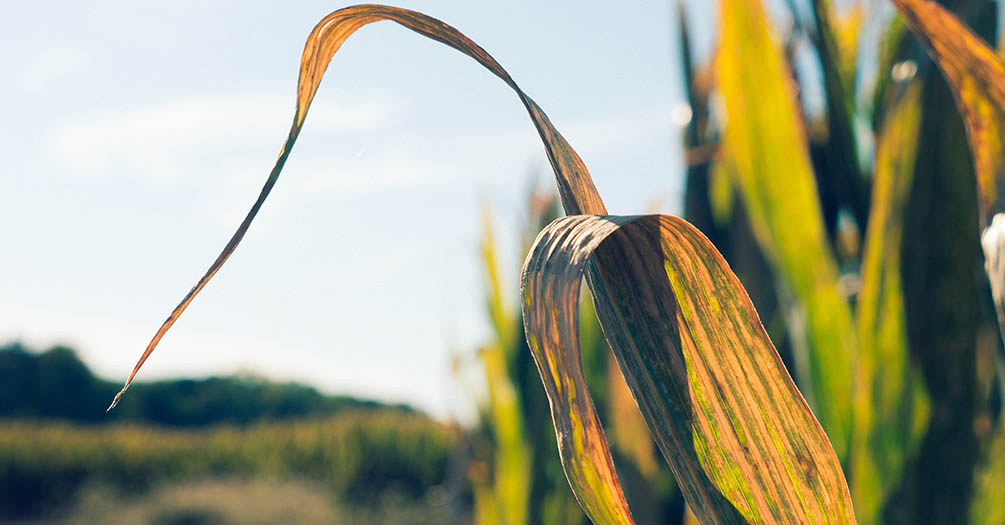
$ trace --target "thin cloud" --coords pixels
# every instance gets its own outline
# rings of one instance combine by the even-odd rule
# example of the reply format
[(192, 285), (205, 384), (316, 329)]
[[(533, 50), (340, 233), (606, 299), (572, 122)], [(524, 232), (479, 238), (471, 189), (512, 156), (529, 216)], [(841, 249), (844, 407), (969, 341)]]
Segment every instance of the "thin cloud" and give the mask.
[[(288, 126), (293, 112), (293, 98), (289, 95), (252, 93), (248, 94), (200, 95), (97, 117), (67, 121), (57, 128), (50, 141), (51, 151), (70, 171), (85, 175), (115, 175), (125, 173), (130, 176), (165, 181), (199, 173), (198, 167), (206, 160), (220, 159), (220, 152), (235, 151), (271, 144), (274, 151)], [(375, 100), (316, 108), (312, 112), (308, 128), (316, 132), (337, 134), (363, 131), (385, 123), (393, 111), (387, 100)]]
[(25, 92), (34, 93), (40, 93), (53, 83), (63, 80), (69, 76), (86, 70), (92, 62), (92, 55), (85, 51), (71, 47), (53, 47), (44, 50), (30, 57), (14, 75), (14, 83)]
[[(404, 142), (397, 140), (389, 145), (373, 147), (346, 157), (337, 163), (331, 161), (331, 155), (305, 150), (305, 158), (298, 160), (297, 171), (304, 173), (286, 183), (306, 194), (336, 192), (355, 193), (447, 184), (465, 179), (496, 180), (507, 178), (520, 181), (526, 169), (528, 160), (536, 159), (544, 166), (547, 162), (539, 139), (529, 121), (524, 129), (514, 129), (459, 136), (423, 137), (420, 141)], [(645, 148), (652, 143), (669, 144), (675, 131), (669, 107), (657, 107), (652, 109), (576, 120), (565, 126), (566, 136), (585, 158), (597, 158)]]

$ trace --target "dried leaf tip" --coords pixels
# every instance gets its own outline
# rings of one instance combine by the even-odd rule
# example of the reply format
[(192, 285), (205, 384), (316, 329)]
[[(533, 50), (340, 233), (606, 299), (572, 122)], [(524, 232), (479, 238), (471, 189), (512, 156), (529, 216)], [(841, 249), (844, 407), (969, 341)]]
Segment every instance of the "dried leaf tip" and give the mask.
[(125, 389), (121, 389), (116, 395), (111, 403), (106, 410), (106, 414), (109, 412), (116, 407), (125, 391)]

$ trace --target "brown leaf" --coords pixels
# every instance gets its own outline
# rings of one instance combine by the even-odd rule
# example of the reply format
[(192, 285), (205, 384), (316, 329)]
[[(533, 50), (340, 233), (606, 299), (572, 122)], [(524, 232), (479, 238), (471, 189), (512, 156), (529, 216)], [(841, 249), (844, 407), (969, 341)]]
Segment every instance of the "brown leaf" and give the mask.
[(360, 5), (335, 11), (322, 19), (308, 36), (301, 60), (294, 120), (286, 140), (257, 200), (233, 236), (204, 275), (175, 308), (157, 331), (108, 409), (114, 408), (135, 377), (138, 371), (170, 327), (231, 255), (241, 241), (278, 178), (305, 121), (309, 108), (331, 59), (348, 37), (364, 25), (383, 20), (391, 20), (425, 36), (448, 45), (471, 57), (504, 81), (517, 93), (526, 108), (544, 143), (547, 155), (554, 169), (565, 209), (571, 213), (605, 213), (606, 211), (587, 169), (577, 154), (555, 128), (534, 101), (523, 92), (504, 69), (483, 49), (454, 28), (434, 18), (410, 10), (378, 5)]
[(609, 452), (583, 378), (578, 339), (578, 302), (581, 279), (590, 262), (591, 289), (603, 330), (652, 433), (677, 478), (690, 507), (708, 523), (782, 522), (789, 523), (850, 523), (855, 521), (841, 466), (827, 438), (786, 371), (740, 283), (710, 242), (689, 224), (676, 217), (651, 215), (631, 217), (572, 216), (555, 221), (541, 233), (524, 266), (522, 300), (527, 337), (549, 396), (565, 472), (584, 509), (596, 523), (621, 523), (620, 515), (611, 511), (620, 501), (620, 493), (606, 490), (616, 480)]

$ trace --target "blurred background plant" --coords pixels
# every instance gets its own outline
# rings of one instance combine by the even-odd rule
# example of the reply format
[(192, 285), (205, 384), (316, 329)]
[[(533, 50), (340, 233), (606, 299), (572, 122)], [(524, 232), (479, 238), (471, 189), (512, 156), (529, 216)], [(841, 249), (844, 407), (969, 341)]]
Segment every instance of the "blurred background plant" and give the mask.
[[(688, 102), (678, 108), (687, 158), (684, 215), (713, 241), (743, 282), (780, 353), (831, 439), (849, 478), (858, 519), (863, 523), (1000, 523), (1002, 470), (1001, 382), (997, 371), (1003, 354), (979, 244), (974, 167), (962, 122), (943, 76), (891, 5), (879, 2), (790, 1), (773, 13), (758, 1), (720, 1), (719, 43), (711, 62), (697, 63), (683, 6), (678, 2), (683, 71)], [(520, 519), (486, 522), (524, 523), (523, 516), (551, 516), (534, 507), (531, 487), (542, 483), (564, 485), (551, 432), (534, 439), (529, 430), (548, 426), (545, 400), (522, 338), (511, 338), (521, 323), (502, 295), (492, 231), (487, 220), (483, 246), (488, 308), (498, 339), (480, 351), (490, 392), (481, 410), (482, 430), (497, 471), (514, 460), (555, 465), (558, 480), (536, 469), (530, 483), (511, 488), (509, 509), (520, 508)], [(591, 311), (582, 312), (583, 363), (630, 501), (641, 497), (631, 480), (639, 480), (649, 501), (631, 504), (639, 522), (679, 522), (684, 519), (672, 479), (658, 479), (664, 469), (605, 345)], [(989, 42), (1000, 40), (995, 3), (952, 1), (944, 3)], [(548, 201), (535, 194), (530, 200), (528, 239), (552, 218)], [(497, 484), (495, 505), (506, 497)], [(506, 484), (504, 474), (487, 483)]]
[[(827, 432), (845, 468), (860, 523), (964, 523), (970, 509), (999, 507), (989, 502), (1002, 490), (988, 473), (975, 487), (975, 472), (1005, 461), (989, 444), (1002, 435), (998, 422), (1002, 392), (995, 378), (995, 361), (1002, 353), (978, 238), (976, 182), (963, 124), (944, 78), (891, 5), (881, 2), (790, 1), (774, 25), (758, 1), (721, 1), (719, 45), (712, 64), (696, 64), (690, 55), (686, 17), (681, 16), (690, 116), (684, 136), (689, 159), (684, 216), (701, 229), (719, 248), (743, 282), (798, 384)], [(996, 3), (964, 1), (942, 2), (990, 43), (998, 36)]]
[[(486, 396), (479, 406), (479, 424), (472, 438), (476, 444), (470, 474), (474, 489), (475, 512), (479, 523), (517, 524), (522, 523), (571, 524), (590, 523), (570, 491), (560, 461), (547, 398), (525, 338), (518, 306), (516, 285), (505, 286), (490, 210), (485, 206), (481, 250), (486, 286), (486, 307), (497, 337), (477, 351), (476, 359), (459, 359), (462, 366), (479, 366), (485, 379)], [(581, 305), (581, 342), (587, 379), (601, 418), (609, 424), (607, 430), (619, 475), (636, 518), (642, 523), (672, 523), (682, 518), (683, 500), (668, 469), (664, 468), (653, 441), (602, 335), (589, 297), (584, 295)], [(527, 217), (516, 253), (526, 254), (538, 231), (558, 216), (560, 210), (556, 196), (533, 189), (527, 199)]]

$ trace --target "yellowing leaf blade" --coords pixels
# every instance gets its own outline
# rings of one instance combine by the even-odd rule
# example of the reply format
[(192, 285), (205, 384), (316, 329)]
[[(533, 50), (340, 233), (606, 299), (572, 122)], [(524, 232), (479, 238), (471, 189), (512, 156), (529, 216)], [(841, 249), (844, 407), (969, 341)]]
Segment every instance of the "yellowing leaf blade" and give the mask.
[[(586, 394), (576, 336), (580, 280), (592, 256), (590, 284), (601, 325), (654, 438), (678, 480), (689, 506), (707, 523), (777, 522), (848, 523), (855, 521), (841, 466), (828, 440), (792, 382), (738, 280), (704, 236), (680, 218), (656, 215), (641, 217), (570, 216), (554, 222), (541, 233), (525, 265), (522, 290), (525, 328), (543, 380), (552, 398), (552, 409), (566, 473), (584, 508), (595, 522), (608, 523), (604, 512), (618, 501), (618, 494), (610, 494), (602, 501), (590, 501), (596, 479), (614, 478), (606, 443)], [(575, 442), (577, 435), (590, 439), (588, 447)]]

